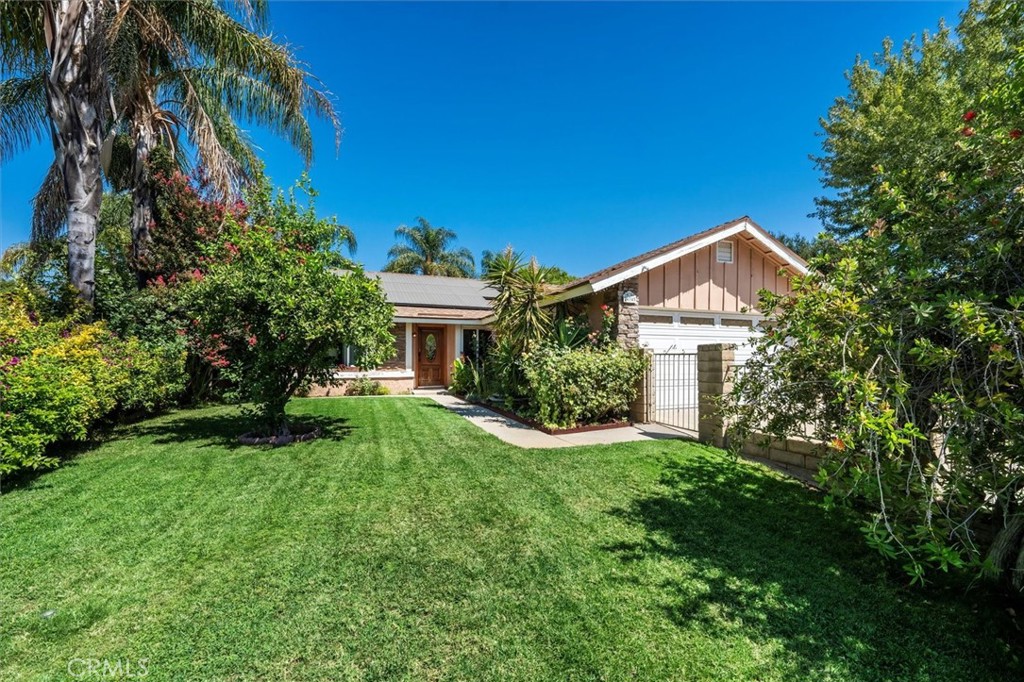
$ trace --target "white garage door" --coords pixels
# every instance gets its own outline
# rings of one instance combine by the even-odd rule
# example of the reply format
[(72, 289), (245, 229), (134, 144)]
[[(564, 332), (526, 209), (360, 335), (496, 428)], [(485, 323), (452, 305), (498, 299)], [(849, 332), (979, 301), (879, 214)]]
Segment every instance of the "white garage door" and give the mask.
[(758, 337), (762, 334), (750, 327), (758, 319), (753, 317), (707, 316), (698, 316), (683, 314), (660, 314), (643, 312), (640, 317), (639, 332), (640, 345), (649, 348), (656, 353), (696, 353), (698, 345), (720, 343), (732, 343), (737, 345), (736, 354), (736, 364), (745, 363), (751, 352), (750, 339)]

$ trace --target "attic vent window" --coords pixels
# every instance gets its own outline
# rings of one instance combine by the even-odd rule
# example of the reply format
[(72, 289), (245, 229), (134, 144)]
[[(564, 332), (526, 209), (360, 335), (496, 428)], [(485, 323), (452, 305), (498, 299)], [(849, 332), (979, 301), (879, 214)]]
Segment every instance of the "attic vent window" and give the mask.
[(731, 241), (721, 241), (717, 243), (717, 262), (729, 264), (733, 263), (734, 257), (734, 243)]

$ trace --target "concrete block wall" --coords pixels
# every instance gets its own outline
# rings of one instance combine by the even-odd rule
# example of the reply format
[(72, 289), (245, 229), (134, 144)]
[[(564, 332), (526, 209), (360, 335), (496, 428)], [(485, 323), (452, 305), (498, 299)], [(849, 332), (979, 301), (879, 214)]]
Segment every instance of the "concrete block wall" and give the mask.
[(816, 474), (825, 453), (825, 444), (807, 439), (789, 438), (784, 441), (774, 440), (762, 434), (754, 434), (745, 442), (739, 444), (729, 443), (728, 425), (720, 414), (719, 399), (733, 390), (733, 378), (736, 346), (732, 344), (710, 344), (698, 346), (698, 384), (699, 416), (698, 436), (700, 441), (721, 448), (738, 445), (741, 452), (746, 456), (764, 459), (803, 478)]
[(779, 467), (797, 474), (804, 476), (817, 474), (824, 456), (826, 446), (822, 443), (808, 439), (794, 438), (788, 438), (782, 441), (771, 438), (763, 434), (754, 434), (742, 445), (741, 452), (746, 456), (768, 460)]
[(732, 391), (732, 366), (735, 359), (735, 344), (706, 344), (698, 346), (697, 360), (699, 417), (698, 424), (698, 437), (700, 441), (722, 448), (727, 447), (726, 432), (726, 423), (719, 413), (718, 402), (720, 397)]

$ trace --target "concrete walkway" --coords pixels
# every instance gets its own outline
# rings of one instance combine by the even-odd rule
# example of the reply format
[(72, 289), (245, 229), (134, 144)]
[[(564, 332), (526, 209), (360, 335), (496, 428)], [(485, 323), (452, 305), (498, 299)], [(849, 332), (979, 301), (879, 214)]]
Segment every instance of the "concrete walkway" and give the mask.
[(557, 448), (667, 439), (688, 439), (684, 433), (655, 424), (619, 428), (555, 436), (547, 434), (481, 406), (466, 402), (443, 391), (427, 390), (418, 390), (413, 393), (418, 396), (428, 397), (450, 410), (462, 416), (478, 427), (507, 443), (523, 448)]

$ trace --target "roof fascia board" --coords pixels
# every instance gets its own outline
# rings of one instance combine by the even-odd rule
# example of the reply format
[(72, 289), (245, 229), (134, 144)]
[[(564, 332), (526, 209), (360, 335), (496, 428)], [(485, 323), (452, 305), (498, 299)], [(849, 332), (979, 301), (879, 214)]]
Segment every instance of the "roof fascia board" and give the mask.
[(412, 317), (404, 316), (395, 316), (392, 321), (399, 323), (430, 324), (458, 325), (467, 326), (481, 326), (485, 323), (483, 319), (445, 318)]
[(571, 289), (549, 296), (543, 299), (540, 303), (541, 307), (545, 307), (567, 300), (592, 293), (597, 290), (588, 282)]
[(789, 254), (778, 246), (773, 239), (770, 238), (760, 230), (755, 228), (747, 223), (745, 223), (745, 230), (776, 255), (785, 263), (797, 270), (802, 275), (807, 274), (808, 270), (807, 266), (794, 260)]
[(593, 291), (600, 291), (614, 285), (638, 275), (647, 270), (652, 269), (695, 251), (742, 232), (746, 229), (746, 223), (744, 222), (714, 233), (695, 242), (683, 245), (672, 251), (662, 254), (614, 275), (598, 281), (592, 284)]

